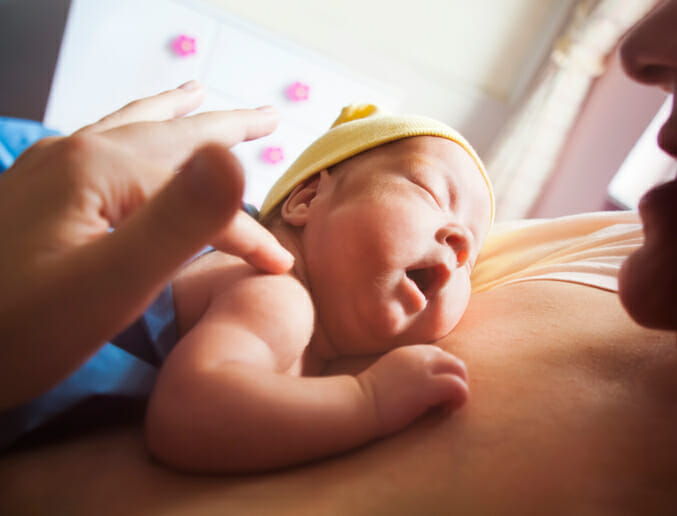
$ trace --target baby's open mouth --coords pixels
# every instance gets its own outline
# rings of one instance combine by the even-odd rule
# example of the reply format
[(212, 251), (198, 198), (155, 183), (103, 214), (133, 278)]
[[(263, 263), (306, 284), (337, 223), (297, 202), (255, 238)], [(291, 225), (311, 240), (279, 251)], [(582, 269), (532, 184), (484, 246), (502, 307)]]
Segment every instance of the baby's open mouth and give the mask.
[(440, 264), (434, 266), (410, 269), (406, 271), (407, 277), (412, 280), (427, 299), (434, 297), (444, 285), (448, 279), (450, 275), (448, 268), (444, 264)]

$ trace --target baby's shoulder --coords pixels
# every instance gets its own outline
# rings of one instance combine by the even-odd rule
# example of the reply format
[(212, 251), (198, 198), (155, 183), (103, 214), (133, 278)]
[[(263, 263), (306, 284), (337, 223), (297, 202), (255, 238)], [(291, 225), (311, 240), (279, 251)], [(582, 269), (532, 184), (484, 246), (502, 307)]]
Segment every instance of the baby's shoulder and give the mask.
[(292, 325), (304, 333), (312, 332), (314, 317), (314, 308), (310, 294), (297, 278), (289, 274), (270, 274), (259, 271), (239, 258), (218, 251), (214, 251), (204, 255), (186, 267), (173, 283), (173, 287), (179, 327), (184, 332), (191, 327), (210, 309), (237, 317), (265, 321), (265, 325), (280, 328)]

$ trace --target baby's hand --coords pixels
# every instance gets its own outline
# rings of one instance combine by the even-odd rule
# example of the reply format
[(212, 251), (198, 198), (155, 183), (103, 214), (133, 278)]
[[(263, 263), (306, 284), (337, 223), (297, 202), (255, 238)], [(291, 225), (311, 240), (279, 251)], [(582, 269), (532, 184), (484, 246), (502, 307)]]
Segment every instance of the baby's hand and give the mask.
[(401, 429), (430, 408), (442, 404), (448, 404), (453, 410), (459, 407), (466, 401), (468, 393), (466, 369), (462, 361), (453, 355), (433, 345), (413, 345), (394, 349), (383, 356), (358, 377), (365, 394), (373, 400), (379, 435), (386, 435)]

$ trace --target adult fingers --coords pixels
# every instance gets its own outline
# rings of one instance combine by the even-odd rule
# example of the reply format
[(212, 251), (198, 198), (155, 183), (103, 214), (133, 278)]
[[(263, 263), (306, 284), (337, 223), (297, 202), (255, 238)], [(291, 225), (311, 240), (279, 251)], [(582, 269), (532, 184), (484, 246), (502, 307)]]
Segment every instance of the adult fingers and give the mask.
[[(105, 340), (135, 320), (182, 264), (210, 241), (215, 234), (239, 211), (244, 185), (244, 179), (234, 156), (222, 146), (211, 145), (200, 150), (173, 179), (148, 202), (141, 206), (114, 231), (70, 252), (50, 275), (53, 279), (50, 291), (59, 292), (68, 300), (68, 307), (59, 317), (72, 320), (63, 321), (58, 325), (65, 332), (73, 332), (72, 339), (91, 342)], [(104, 302), (92, 304), (93, 292)], [(85, 326), (80, 322), (83, 318), (88, 322)]]
[[(99, 191), (105, 191), (104, 202), (98, 209), (116, 229), (122, 225), (126, 215), (132, 213), (170, 180), (172, 174), (169, 168), (156, 166), (156, 163), (131, 157), (121, 165), (121, 160), (128, 155), (118, 151), (115, 169), (99, 168), (105, 173), (97, 176), (98, 180), (103, 176), (124, 179), (126, 173), (131, 175), (128, 180), (108, 181), (98, 186)], [(254, 219), (239, 208), (228, 224), (220, 226), (208, 243), (221, 250), (241, 257), (257, 268), (274, 273), (286, 272), (293, 264), (294, 258), (267, 230)], [(244, 173), (238, 160), (224, 147), (217, 144), (210, 144), (197, 153), (207, 153), (211, 173), (216, 173), (227, 176), (218, 181), (211, 179), (207, 182), (215, 188), (231, 188), (227, 181), (235, 178), (244, 181)], [(196, 160), (191, 158), (184, 166), (179, 175), (195, 174)], [(191, 211), (183, 212), (181, 206), (175, 206), (171, 214), (195, 220)], [(105, 140), (105, 147), (100, 147), (99, 156), (115, 147)], [(236, 190), (234, 194), (239, 196), (236, 206), (241, 207), (241, 193)], [(143, 168), (143, 172), (139, 174), (139, 168)]]
[(240, 257), (255, 267), (273, 273), (280, 273), (288, 271), (293, 265), (295, 258), (278, 242), (276, 238), (254, 219), (243, 211), (239, 211), (229, 225), (210, 241), (215, 248)]
[(108, 140), (139, 156), (171, 169), (177, 169), (198, 148), (207, 143), (214, 142), (230, 147), (241, 142), (256, 139), (271, 133), (279, 122), (279, 113), (274, 108), (268, 106), (260, 108), (201, 113), (190, 117), (159, 122), (144, 122), (125, 125), (108, 130), (102, 134)]
[(148, 121), (163, 121), (181, 117), (197, 108), (204, 99), (204, 88), (196, 81), (190, 81), (174, 89), (166, 91), (156, 95), (133, 101), (120, 109), (104, 117), (97, 122), (82, 128), (77, 132), (99, 132), (134, 123)]

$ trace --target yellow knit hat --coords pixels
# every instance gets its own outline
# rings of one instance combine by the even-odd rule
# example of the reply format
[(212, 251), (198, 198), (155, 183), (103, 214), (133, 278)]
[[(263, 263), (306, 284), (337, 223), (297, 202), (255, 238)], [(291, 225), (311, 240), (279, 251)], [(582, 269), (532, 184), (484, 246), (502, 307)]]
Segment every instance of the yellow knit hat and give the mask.
[(487, 185), (491, 199), (491, 222), (494, 217), (494, 197), (491, 185), (483, 164), (475, 151), (470, 145), (457, 131), (442, 123), (432, 119), (420, 116), (388, 114), (372, 104), (354, 104), (345, 107), (328, 132), (311, 144), (276, 182), (268, 193), (260, 209), (259, 217), (263, 218), (273, 210), (296, 186), (317, 173), (362, 152), (392, 141), (415, 136), (436, 136), (449, 139), (460, 145), (475, 161)]

